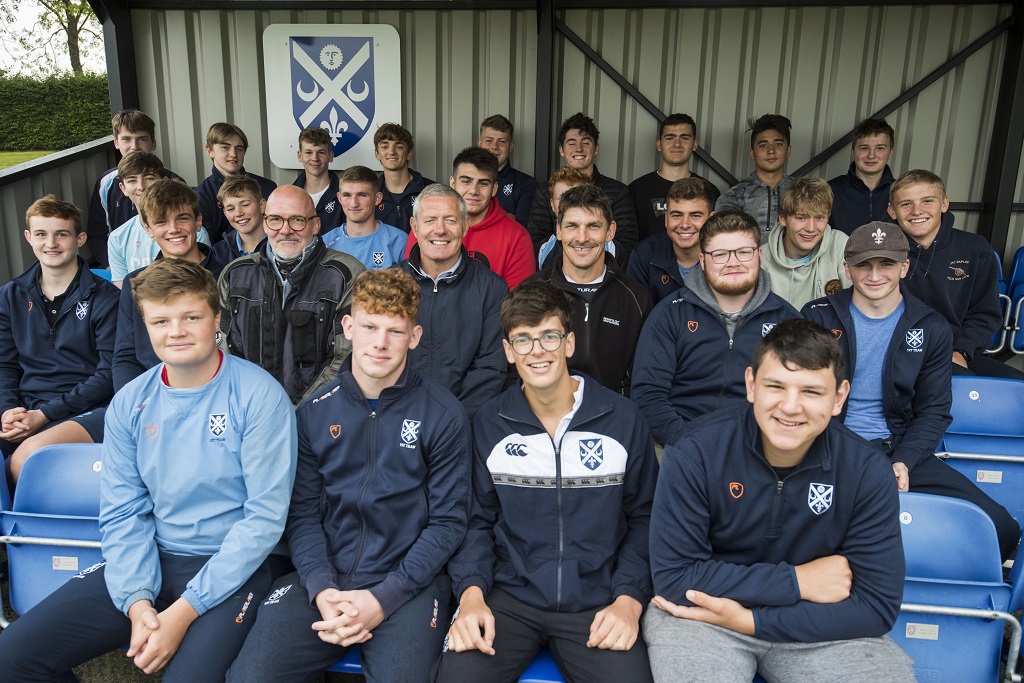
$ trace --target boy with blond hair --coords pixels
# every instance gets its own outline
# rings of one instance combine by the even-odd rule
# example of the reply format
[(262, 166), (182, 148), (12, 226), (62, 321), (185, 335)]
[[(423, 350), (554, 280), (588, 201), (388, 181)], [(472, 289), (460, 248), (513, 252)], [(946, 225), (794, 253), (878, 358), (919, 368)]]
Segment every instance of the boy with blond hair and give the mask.
[(199, 198), (200, 213), (213, 243), (219, 241), (229, 226), (217, 202), (217, 195), (221, 186), (226, 178), (236, 175), (247, 175), (259, 183), (263, 197), (268, 197), (277, 186), (273, 181), (245, 170), (244, 163), (246, 152), (249, 146), (248, 140), (242, 129), (231, 123), (220, 122), (214, 124), (209, 128), (206, 138), (205, 150), (212, 162), (211, 174), (196, 187)]
[(298, 138), (297, 156), (304, 169), (298, 176), (293, 184), (306, 190), (313, 200), (321, 225), (321, 232), (327, 233), (345, 223), (345, 214), (338, 201), (339, 183), (339, 175), (329, 169), (329, 165), (334, 159), (330, 136), (325, 129), (317, 126), (310, 126), (301, 131)]
[[(118, 167), (106, 171), (96, 182), (90, 201), (87, 226), (87, 243), (94, 265), (108, 269), (107, 244), (108, 235), (138, 213), (136, 206), (126, 198), (119, 186)], [(122, 156), (134, 151), (153, 153), (156, 148), (155, 124), (152, 118), (137, 109), (123, 109), (112, 117), (113, 143), (115, 148)], [(159, 176), (183, 180), (180, 176), (163, 167)]]
[(26, 228), (24, 234), (38, 262), (0, 288), (0, 453), (11, 457), (8, 466), (15, 481), (25, 460), (41, 447), (56, 443), (101, 442), (103, 438), (103, 410), (113, 394), (111, 367), (117, 317), (117, 291), (112, 285), (92, 273), (77, 251), (86, 241), (79, 208), (50, 194), (34, 202), (26, 212)]
[(252, 178), (247, 176), (234, 176), (225, 180), (218, 193), (217, 197), (227, 221), (231, 227), (217, 244), (213, 246), (213, 253), (226, 265), (235, 259), (258, 251), (267, 239), (263, 225), (263, 217), (266, 206), (259, 184)]
[(344, 212), (345, 223), (325, 233), (322, 238), (327, 247), (350, 254), (358, 259), (367, 269), (374, 270), (388, 268), (401, 262), (407, 237), (406, 233), (396, 227), (377, 220), (375, 211), (382, 198), (377, 175), (370, 169), (364, 166), (355, 166), (346, 170), (341, 177), (337, 198)]
[(798, 309), (811, 300), (834, 294), (851, 284), (843, 265), (843, 251), (848, 239), (847, 235), (830, 227), (828, 221), (832, 206), (832, 191), (827, 182), (819, 178), (798, 178), (782, 193), (779, 202), (778, 227), (769, 232), (763, 248), (763, 268), (770, 277), (772, 291)]

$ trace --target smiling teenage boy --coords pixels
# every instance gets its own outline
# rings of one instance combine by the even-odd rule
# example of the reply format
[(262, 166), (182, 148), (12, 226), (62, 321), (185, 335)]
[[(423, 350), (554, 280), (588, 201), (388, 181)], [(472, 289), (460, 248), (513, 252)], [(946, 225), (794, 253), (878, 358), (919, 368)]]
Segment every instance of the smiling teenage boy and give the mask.
[(777, 222), (780, 195), (794, 179), (785, 174), (785, 165), (792, 151), (790, 143), (791, 123), (789, 119), (777, 114), (766, 114), (747, 123), (750, 131), (750, 156), (756, 169), (747, 177), (722, 194), (716, 203), (715, 210), (719, 212), (730, 209), (741, 210), (754, 217), (765, 237)]
[(55, 443), (101, 442), (103, 438), (103, 409), (113, 394), (111, 367), (117, 317), (117, 291), (107, 281), (93, 275), (77, 251), (86, 241), (80, 209), (49, 194), (33, 203), (26, 212), (24, 235), (38, 262), (0, 288), (0, 453), (9, 458), (8, 467), (15, 481), (23, 464), (38, 448)]
[(708, 414), (694, 423), (682, 438), (666, 446), (652, 514), (651, 563), (656, 595), (643, 621), (655, 680), (661, 683), (746, 683), (758, 673), (768, 680), (815, 683), (824, 679), (868, 683), (913, 683), (912, 660), (887, 636), (899, 612), (905, 571), (899, 524), (899, 503), (889, 463), (879, 451), (835, 421), (849, 392), (841, 349), (827, 329), (805, 320), (787, 320), (777, 325), (757, 346), (745, 374), (746, 404)]
[(337, 198), (344, 210), (345, 223), (325, 233), (322, 238), (327, 247), (350, 254), (359, 260), (367, 269), (376, 270), (387, 268), (401, 262), (408, 234), (394, 226), (386, 224), (376, 219), (376, 207), (382, 200), (377, 173), (364, 166), (353, 166), (342, 173)]
[(146, 674), (164, 669), (167, 682), (220, 682), (244, 640), (271, 580), (265, 561), (284, 529), (296, 460), (296, 423), (287, 397), (272, 377), (250, 363), (221, 354), (216, 345), (219, 304), (216, 283), (210, 272), (184, 259), (160, 259), (136, 276), (131, 283), (151, 342), (162, 362), (119, 391), (107, 412), (100, 484), (100, 524), (104, 562), (79, 574), (0, 633), (6, 681), (73, 680), (72, 667), (108, 651), (128, 645), (127, 656)]
[(667, 207), (664, 216), (664, 230), (643, 240), (632, 253), (626, 272), (628, 276), (646, 286), (655, 304), (683, 287), (685, 279), (691, 271), (699, 267), (700, 245), (699, 233), (704, 224), (713, 214), (715, 192), (710, 184), (698, 177), (690, 177), (674, 182), (668, 191), (666, 199)]
[(225, 265), (235, 259), (252, 253), (260, 249), (266, 240), (266, 236), (263, 225), (263, 220), (266, 203), (262, 196), (259, 184), (251, 177), (238, 175), (227, 178), (218, 192), (217, 199), (223, 210), (224, 216), (231, 227), (213, 247), (213, 254)]
[(847, 235), (831, 228), (827, 223), (832, 204), (832, 191), (824, 180), (816, 178), (798, 178), (782, 193), (779, 203), (779, 228), (769, 233), (764, 248), (763, 267), (770, 277), (772, 291), (798, 309), (811, 300), (837, 292), (850, 284), (843, 263), (843, 251), (848, 239)]
[(847, 173), (828, 180), (834, 195), (830, 224), (832, 228), (850, 234), (857, 228), (873, 221), (895, 222), (887, 211), (889, 200), (889, 189), (895, 178), (888, 164), (894, 152), (894, 129), (883, 119), (866, 119), (857, 125), (851, 149), (852, 160)]
[(510, 158), (515, 148), (514, 127), (508, 118), (500, 114), (487, 117), (480, 125), (479, 135), (476, 145), (494, 154), (498, 161), (499, 169), (496, 181), (497, 185), (496, 198), (508, 215), (523, 226), (527, 224), (536, 186), (534, 178), (512, 167), (510, 163)]
[(450, 581), (443, 568), (464, 537), (470, 500), (470, 430), (464, 411), (451, 393), (408, 366), (407, 354), (419, 341), (421, 329), (416, 323), (420, 287), (399, 268), (361, 273), (353, 288), (351, 313), (344, 316), (344, 330), (353, 350), (335, 379), (298, 407), (299, 461), (285, 534), (297, 572), (278, 579), (227, 679), (232, 682), (311, 680), (359, 642), (364, 672), (369, 683), (427, 683), (449, 616)]
[(514, 683), (541, 647), (549, 646), (566, 680), (643, 683), (651, 678), (639, 621), (650, 594), (648, 535), (651, 502), (658, 468), (651, 439), (642, 417), (628, 400), (582, 374), (571, 374), (567, 362), (576, 349), (569, 295), (547, 281), (520, 284), (502, 305), (503, 345), (508, 362), (515, 363), (521, 381), (485, 405), (474, 419), (473, 511), (465, 542), (448, 566), (459, 607), (434, 679), (438, 683)]
[(299, 133), (297, 156), (304, 169), (298, 176), (293, 184), (306, 190), (313, 200), (321, 225), (321, 232), (325, 233), (333, 230), (345, 222), (346, 218), (338, 200), (339, 186), (339, 176), (328, 167), (334, 159), (330, 136), (325, 129), (317, 126), (310, 126)]
[(225, 179), (235, 175), (247, 175), (259, 183), (263, 197), (268, 197), (277, 186), (275, 182), (245, 170), (244, 165), (245, 156), (249, 145), (246, 135), (237, 125), (220, 122), (212, 125), (207, 132), (205, 150), (212, 163), (211, 174), (196, 187), (200, 200), (200, 210), (212, 242), (217, 243), (229, 227), (217, 200), (219, 190)]
[(376, 215), (381, 222), (408, 231), (414, 203), (416, 197), (422, 189), (434, 182), (408, 166), (414, 155), (414, 142), (411, 132), (397, 123), (383, 123), (374, 134), (374, 153), (382, 168), (379, 178), (379, 189), (383, 197), (377, 205)]

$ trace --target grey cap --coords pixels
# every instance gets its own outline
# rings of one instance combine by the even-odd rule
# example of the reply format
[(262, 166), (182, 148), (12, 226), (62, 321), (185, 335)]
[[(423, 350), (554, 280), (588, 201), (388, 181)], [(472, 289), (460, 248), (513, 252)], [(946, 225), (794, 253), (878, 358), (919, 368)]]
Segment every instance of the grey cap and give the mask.
[(909, 245), (905, 235), (897, 224), (880, 221), (873, 221), (854, 230), (846, 244), (844, 252), (844, 256), (848, 265), (856, 265), (872, 258), (883, 258), (902, 263), (908, 259), (909, 251)]

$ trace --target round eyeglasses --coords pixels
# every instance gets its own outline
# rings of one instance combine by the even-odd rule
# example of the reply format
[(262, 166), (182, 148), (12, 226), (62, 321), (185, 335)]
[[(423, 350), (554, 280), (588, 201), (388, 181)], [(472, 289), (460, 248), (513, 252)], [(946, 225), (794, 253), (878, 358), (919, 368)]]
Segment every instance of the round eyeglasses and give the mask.
[(509, 342), (515, 352), (520, 355), (527, 355), (533, 351), (535, 343), (539, 342), (542, 349), (546, 351), (552, 352), (558, 349), (567, 334), (549, 332), (537, 337), (519, 336), (512, 339)]
[(743, 247), (738, 249), (724, 250), (726, 249), (702, 252), (711, 258), (714, 263), (719, 265), (727, 263), (734, 254), (738, 262), (746, 262), (751, 260), (757, 248), (755, 247)]

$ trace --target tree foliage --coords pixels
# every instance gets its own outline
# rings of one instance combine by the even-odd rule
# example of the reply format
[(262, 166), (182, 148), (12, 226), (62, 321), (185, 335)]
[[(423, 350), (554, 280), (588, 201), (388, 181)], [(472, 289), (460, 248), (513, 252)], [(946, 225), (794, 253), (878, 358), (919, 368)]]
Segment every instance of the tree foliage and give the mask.
[[(19, 67), (21, 72), (40, 76), (57, 73), (66, 70), (62, 65), (62, 57), (66, 57), (74, 74), (84, 74), (83, 55), (87, 53), (99, 53), (102, 49), (101, 27), (95, 14), (87, 0), (6, 0), (0, 4), (0, 29), (5, 49)], [(18, 18), (27, 14), (31, 17), (31, 26), (26, 29), (23, 21), (19, 23)]]

